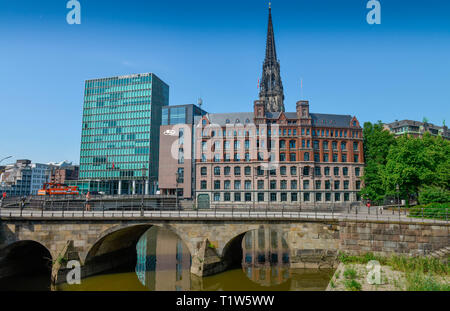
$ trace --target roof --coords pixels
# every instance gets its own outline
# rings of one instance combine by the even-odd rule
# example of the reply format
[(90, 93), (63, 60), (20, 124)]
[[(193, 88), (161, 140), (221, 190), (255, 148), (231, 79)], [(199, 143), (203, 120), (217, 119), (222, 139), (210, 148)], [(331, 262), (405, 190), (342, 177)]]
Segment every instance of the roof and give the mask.
[(254, 123), (254, 113), (252, 112), (243, 112), (241, 113), (235, 113), (213, 114), (207, 114), (206, 117), (210, 120), (211, 124), (216, 124), (221, 126), (225, 126), (228, 124), (242, 124), (244, 125), (248, 123)]
[(325, 114), (321, 114), (311, 113), (312, 122), (313, 126), (317, 126), (338, 127), (350, 127), (351, 122), (353, 118), (351, 115), (341, 115)]

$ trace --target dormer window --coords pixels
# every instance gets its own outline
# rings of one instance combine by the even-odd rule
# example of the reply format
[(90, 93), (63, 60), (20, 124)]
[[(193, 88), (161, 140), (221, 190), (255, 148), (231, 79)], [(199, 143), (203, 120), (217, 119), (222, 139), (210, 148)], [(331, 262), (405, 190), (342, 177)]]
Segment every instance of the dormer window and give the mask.
[(353, 121), (353, 126), (356, 127), (357, 126), (357, 122), (355, 121)]
[(239, 124), (240, 122), (240, 120), (238, 119), (236, 119), (236, 124)]
[(202, 125), (205, 126), (207, 125), (207, 122), (204, 118), (202, 121)]
[(226, 124), (230, 124), (230, 120), (228, 118), (226, 121)]

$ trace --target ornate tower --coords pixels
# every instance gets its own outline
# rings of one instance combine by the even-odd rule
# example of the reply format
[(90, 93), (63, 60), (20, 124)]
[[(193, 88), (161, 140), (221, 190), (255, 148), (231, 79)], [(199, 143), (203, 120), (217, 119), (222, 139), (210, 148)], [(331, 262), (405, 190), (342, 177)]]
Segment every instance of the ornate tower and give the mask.
[(284, 96), (283, 87), (280, 74), (280, 65), (277, 58), (274, 34), (272, 21), (271, 8), (269, 3), (269, 16), (265, 60), (263, 66), (263, 71), (260, 89), (260, 100), (265, 102), (266, 110), (268, 112), (285, 112), (284, 101)]

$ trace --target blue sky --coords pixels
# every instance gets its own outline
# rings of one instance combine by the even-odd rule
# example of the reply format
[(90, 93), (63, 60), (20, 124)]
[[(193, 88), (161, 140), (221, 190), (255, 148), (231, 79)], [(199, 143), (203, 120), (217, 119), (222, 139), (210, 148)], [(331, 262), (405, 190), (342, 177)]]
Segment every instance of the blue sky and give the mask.
[[(200, 96), (209, 112), (252, 111), (253, 101), (258, 98), (257, 81), (261, 76), (267, 26), (267, 0), (222, 1), (202, 0), (183, 1), (175, 0), (154, 1), (80, 0), (82, 15), (81, 25), (67, 25), (66, 20), (66, 0), (24, 0), (18, 1), (0, 0), (0, 98), (1, 128), (0, 157), (12, 155), (13, 159), (28, 158), (36, 162), (68, 160), (79, 163), (79, 154), (84, 81), (88, 79), (135, 73), (153, 72), (170, 85), (170, 105), (195, 103)], [(294, 1), (272, 0), (272, 6), (277, 50), (286, 97), (285, 106), (288, 111), (294, 111), (296, 101), (300, 99), (300, 79), (303, 78), (303, 97), (310, 100), (311, 112), (355, 115), (363, 122), (380, 120), (390, 122), (399, 119), (421, 120), (425, 117), (440, 126), (445, 118), (450, 124), (450, 2), (442, 0), (413, 1), (399, 0), (381, 0), (382, 25), (367, 25), (367, 0), (298, 0)]]

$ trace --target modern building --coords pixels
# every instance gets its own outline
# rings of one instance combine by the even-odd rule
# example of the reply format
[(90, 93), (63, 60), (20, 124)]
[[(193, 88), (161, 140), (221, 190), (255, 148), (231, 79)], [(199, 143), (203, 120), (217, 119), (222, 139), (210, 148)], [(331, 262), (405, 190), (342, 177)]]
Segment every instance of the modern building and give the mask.
[(73, 165), (72, 162), (63, 161), (58, 163), (48, 163), (50, 175), (48, 180), (53, 183), (59, 183), (61, 184), (70, 183), (78, 180), (79, 172), (79, 165)]
[(173, 106), (163, 107), (162, 114), (162, 125), (160, 131), (160, 144), (159, 187), (162, 195), (176, 195), (176, 189), (178, 189), (178, 197), (187, 199), (193, 197), (195, 181), (195, 157), (193, 145), (195, 136), (193, 130), (195, 121), (208, 113), (195, 105), (182, 105), (180, 106)]
[(33, 163), (29, 160), (17, 160), (15, 164), (7, 165), (4, 170), (4, 171), (0, 176), (0, 192), (6, 192), (8, 196), (20, 196), (37, 195), (38, 190), (42, 188), (43, 184), (49, 180), (49, 167), (47, 164)]
[[(271, 10), (269, 7), (269, 17), (266, 50), (260, 89), (260, 99), (254, 102), (252, 112), (218, 114), (207, 114), (199, 118), (194, 127), (195, 184), (193, 196), (199, 208), (236, 206), (237, 207), (293, 206), (308, 205), (328, 208), (338, 205), (347, 205), (360, 200), (359, 193), (362, 186), (361, 178), (364, 168), (363, 142), (362, 129), (356, 117), (349, 115), (339, 115), (310, 113), (309, 101), (301, 100), (296, 103), (296, 112), (285, 112), (283, 87), (281, 81), (280, 66), (276, 51)], [(167, 178), (172, 180), (172, 185), (177, 181), (171, 172)], [(171, 130), (164, 127), (164, 134)], [(178, 132), (170, 132), (176, 137)], [(191, 182), (185, 178), (182, 182)]]
[(415, 137), (422, 137), (424, 133), (428, 132), (433, 136), (440, 136), (446, 139), (450, 139), (450, 133), (447, 126), (443, 125), (442, 127), (427, 122), (423, 122), (408, 120), (404, 120), (398, 121), (396, 120), (395, 122), (384, 124), (384, 128), (392, 133), (397, 136), (405, 135), (409, 135)]
[(157, 186), (159, 153), (159, 130), (161, 125), (162, 107), (169, 105), (169, 86), (153, 73), (147, 73), (90, 80), (86, 81), (85, 88), (83, 112), (79, 178), (78, 186), (84, 191), (99, 191), (111, 194), (154, 194)]

